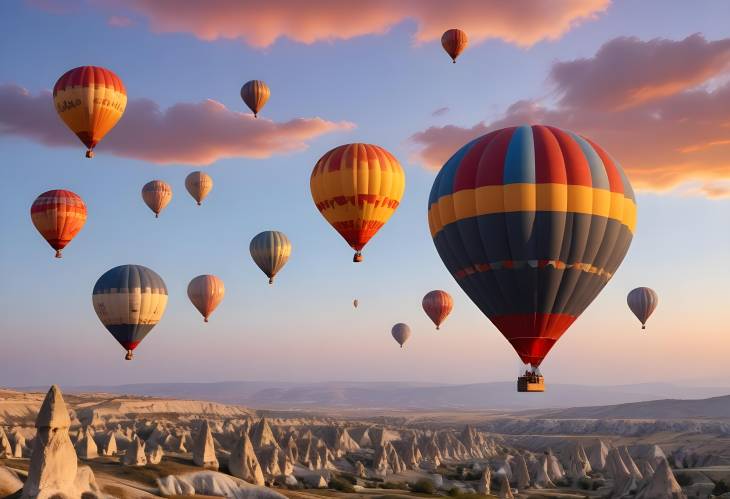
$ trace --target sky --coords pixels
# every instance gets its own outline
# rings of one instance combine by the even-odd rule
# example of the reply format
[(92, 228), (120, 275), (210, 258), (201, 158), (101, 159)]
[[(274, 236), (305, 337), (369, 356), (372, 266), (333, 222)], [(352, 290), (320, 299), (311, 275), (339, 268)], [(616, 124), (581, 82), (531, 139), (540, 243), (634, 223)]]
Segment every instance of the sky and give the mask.
[[(275, 0), (253, 7), (250, 1), (137, 0), (7, 0), (0, 3), (0, 133), (3, 181), (0, 185), (0, 272), (0, 386), (233, 380), (488, 382), (514, 379), (520, 364), (510, 345), (456, 284), (438, 257), (426, 222), (428, 194), (439, 166), (464, 143), (495, 128), (524, 123), (547, 123), (576, 131), (597, 141), (623, 165), (637, 193), (638, 225), (629, 253), (613, 279), (555, 346), (541, 368), (548, 383), (614, 384), (724, 377), (730, 345), (730, 67), (729, 2), (697, 0), (438, 1), (434, 0), (311, 1)], [(395, 215), (365, 248), (365, 263), (352, 265), (352, 250), (316, 211), (309, 190), (309, 175), (318, 158), (336, 145), (363, 141), (383, 146), (398, 158), (406, 173), (406, 192)], [(170, 293), (166, 314), (140, 346), (132, 363), (100, 323), (90, 303), (93, 284), (106, 270), (125, 263), (145, 264), (163, 277)], [(79, 65), (101, 65), (114, 71), (124, 82), (129, 99), (125, 115), (88, 161), (83, 147), (55, 115), (49, 92), (60, 74)], [(73, 190), (86, 201), (88, 221), (59, 261), (32, 225), (28, 210), (38, 193), (57, 188)], [(256, 233), (268, 229), (284, 231), (293, 243), (292, 257), (272, 287), (250, 258), (247, 244)], [(206, 325), (186, 297), (187, 281), (208, 272), (225, 280), (226, 298)], [(644, 333), (625, 303), (628, 290), (645, 285), (658, 291), (661, 302)], [(438, 333), (420, 308), (422, 295), (435, 288), (454, 296), (455, 310)], [(157, 220), (141, 200), (141, 186), (157, 178), (173, 187), (173, 200)], [(239, 98), (240, 85), (254, 78), (267, 82), (272, 97), (256, 121)], [(185, 175), (200, 168), (214, 178), (214, 190), (199, 208), (184, 190)], [(439, 45), (441, 32), (457, 26), (469, 33), (470, 45), (454, 65)], [(414, 334), (402, 351), (389, 335), (394, 322), (408, 322)]]

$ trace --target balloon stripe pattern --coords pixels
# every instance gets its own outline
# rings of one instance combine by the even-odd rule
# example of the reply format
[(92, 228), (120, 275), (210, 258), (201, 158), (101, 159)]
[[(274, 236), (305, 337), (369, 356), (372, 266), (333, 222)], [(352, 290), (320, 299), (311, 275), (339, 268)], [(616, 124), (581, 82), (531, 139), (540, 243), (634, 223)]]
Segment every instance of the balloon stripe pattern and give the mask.
[(453, 299), (447, 292), (440, 290), (435, 290), (426, 294), (422, 300), (422, 307), (428, 316), (436, 326), (437, 330), (453, 309)]
[(164, 208), (168, 205), (172, 198), (172, 189), (170, 185), (163, 181), (159, 180), (153, 180), (144, 185), (141, 193), (143, 200), (148, 207), (155, 213), (155, 217), (157, 218)]
[(195, 171), (188, 175), (185, 180), (185, 185), (188, 192), (196, 201), (199, 206), (202, 202), (207, 196), (213, 188), (213, 181), (210, 176), (200, 171)]
[(390, 153), (383, 148), (376, 145), (356, 143), (343, 145), (329, 151), (316, 163), (310, 179), (311, 194), (317, 208), (324, 217), (355, 251), (359, 252), (392, 215), (398, 207), (405, 188), (405, 174), (398, 160)]
[(217, 307), (223, 299), (225, 294), (225, 289), (223, 281), (215, 275), (199, 275), (190, 281), (187, 289), (187, 293), (190, 300), (203, 317), (205, 322), (208, 322), (208, 318)]
[(653, 289), (646, 287), (640, 287), (632, 290), (627, 297), (627, 303), (629, 307), (634, 314), (640, 321), (642, 325), (642, 329), (645, 329), (645, 325), (648, 319), (656, 308), (659, 300), (657, 294)]
[(251, 80), (244, 84), (240, 92), (243, 102), (249, 107), (256, 117), (269, 99), (270, 95), (270, 89), (263, 81), (257, 80)]
[(497, 130), (466, 144), (450, 158), (437, 175), (429, 199), (429, 225), (437, 251), (457, 282), (514, 347), (523, 362), (538, 366), (558, 339), (601, 291), (618, 267), (628, 250), (636, 224), (636, 202), (630, 183), (620, 166), (598, 145), (574, 133), (547, 126), (521, 126)]
[(468, 45), (468, 38), (466, 33), (459, 29), (450, 29), (443, 33), (441, 40), (442, 46), (452, 59), (454, 63), (458, 57)]
[(134, 350), (161, 318), (167, 305), (168, 293), (165, 283), (160, 276), (149, 268), (139, 265), (122, 265), (109, 270), (99, 278), (93, 289), (92, 299), (94, 308), (101, 322), (124, 349), (130, 351)]
[(116, 124), (124, 113), (127, 102), (126, 90), (120, 78), (110, 70), (101, 67), (91, 66), (83, 66), (68, 71), (58, 79), (53, 90), (54, 105), (59, 116), (89, 150), (87, 156), (91, 157), (91, 152), (102, 139)]
[(61, 252), (78, 233), (83, 227), (87, 218), (87, 208), (82, 199), (76, 194), (67, 190), (50, 190), (39, 195), (31, 206), (31, 220), (38, 231), (56, 252), (56, 257), (61, 258)]
[(274, 278), (287, 262), (291, 254), (292, 246), (288, 238), (284, 233), (276, 231), (265, 231), (258, 234), (251, 240), (249, 249), (253, 260), (256, 264), (269, 278), (269, 284), (272, 284)]

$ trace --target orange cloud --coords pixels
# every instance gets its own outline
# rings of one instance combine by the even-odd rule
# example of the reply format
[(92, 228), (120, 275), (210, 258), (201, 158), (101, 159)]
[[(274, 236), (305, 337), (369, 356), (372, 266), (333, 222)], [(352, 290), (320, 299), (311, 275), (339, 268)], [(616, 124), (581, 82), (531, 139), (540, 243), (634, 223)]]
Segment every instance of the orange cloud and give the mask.
[(605, 43), (593, 58), (554, 63), (549, 75), (560, 97), (559, 103), (565, 107), (619, 110), (662, 98), (701, 84), (729, 67), (730, 61), (730, 39), (709, 42), (699, 33), (679, 41), (656, 39), (645, 42), (633, 37), (621, 37)]
[[(295, 152), (306, 148), (308, 141), (327, 133), (352, 129), (354, 125), (348, 122), (333, 122), (317, 118), (300, 118), (280, 123), (227, 109), (223, 104), (210, 100), (197, 103), (178, 103), (163, 111), (150, 99), (129, 100), (125, 114), (118, 124), (99, 146), (99, 152), (161, 164), (207, 165), (224, 158), (266, 158), (276, 154)], [(75, 136), (64, 126), (56, 115), (49, 91), (33, 95), (17, 85), (0, 85), (0, 135), (20, 136), (50, 146), (81, 146)]]
[[(590, 137), (606, 148), (623, 166), (637, 189), (656, 191), (672, 191), (685, 184), (702, 183), (704, 187), (693, 189), (692, 193), (716, 198), (724, 196), (720, 183), (730, 180), (730, 82), (711, 90), (697, 86), (721, 74), (730, 64), (730, 51), (722, 49), (723, 58), (718, 58), (714, 49), (705, 52), (705, 65), (695, 62), (686, 65), (686, 40), (678, 42), (663, 41), (664, 48), (674, 46), (677, 50), (674, 69), (661, 71), (651, 78), (645, 75), (641, 79), (663, 89), (668, 81), (685, 81), (684, 86), (676, 85), (672, 93), (647, 100), (632, 102), (630, 106), (613, 105), (620, 102), (619, 95), (629, 100), (635, 87), (616, 77), (600, 84), (611, 99), (597, 102), (585, 98), (597, 83), (592, 76), (578, 81), (587, 89), (574, 82), (566, 83), (561, 87), (563, 98), (552, 108), (533, 100), (522, 100), (511, 105), (500, 119), (489, 124), (479, 123), (472, 127), (445, 126), (428, 128), (411, 136), (410, 141), (419, 147), (415, 159), (427, 168), (438, 169), (457, 149), (470, 140), (493, 129), (527, 123), (544, 123), (566, 128)], [(592, 74), (624, 74), (629, 70), (621, 64), (622, 59), (596, 57), (591, 61), (599, 61), (608, 67), (593, 67)], [(634, 39), (622, 39), (622, 44), (629, 40), (639, 52), (646, 51), (646, 45), (653, 46), (657, 41), (644, 42)], [(706, 46), (718, 47), (730, 44), (730, 39), (712, 43), (702, 42)], [(714, 72), (699, 68), (714, 67)], [(665, 54), (668, 61), (672, 54)], [(686, 66), (685, 74), (680, 70)]]
[(557, 39), (579, 22), (593, 18), (608, 7), (610, 0), (449, 0), (269, 0), (132, 0), (125, 2), (110, 0), (94, 0), (94, 4), (104, 4), (113, 9), (134, 13), (148, 19), (152, 30), (161, 33), (190, 33), (203, 40), (240, 39), (253, 46), (266, 48), (282, 37), (306, 44), (384, 33), (394, 26), (405, 21), (413, 21), (417, 27), (415, 42), (436, 41), (446, 29), (457, 26), (467, 32), (472, 42), (495, 38), (522, 46), (529, 46), (546, 39)]

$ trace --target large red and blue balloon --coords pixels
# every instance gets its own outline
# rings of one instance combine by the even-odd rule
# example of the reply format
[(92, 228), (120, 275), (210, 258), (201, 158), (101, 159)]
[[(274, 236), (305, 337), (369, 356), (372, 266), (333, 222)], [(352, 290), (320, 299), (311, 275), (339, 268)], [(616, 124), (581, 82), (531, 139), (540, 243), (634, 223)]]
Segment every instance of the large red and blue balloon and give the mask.
[(630, 182), (619, 164), (597, 144), (575, 133), (548, 126), (520, 126), (496, 130), (466, 144), (448, 160), (437, 175), (430, 194), (428, 219), (433, 240), (442, 260), (459, 285), (508, 340), (524, 363), (537, 368), (563, 334), (594, 299), (613, 276), (628, 250), (636, 223), (636, 202)]

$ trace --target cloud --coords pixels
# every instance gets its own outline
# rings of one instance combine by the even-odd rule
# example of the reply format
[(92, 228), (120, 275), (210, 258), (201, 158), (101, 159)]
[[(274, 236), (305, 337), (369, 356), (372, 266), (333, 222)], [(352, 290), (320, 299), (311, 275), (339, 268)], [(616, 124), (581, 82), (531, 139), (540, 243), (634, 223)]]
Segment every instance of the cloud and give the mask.
[(437, 117), (438, 117), (442, 116), (446, 114), (450, 111), (450, 107), (440, 107), (432, 112), (432, 116)]
[[(467, 32), (472, 43), (488, 39), (499, 39), (522, 46), (530, 46), (540, 41), (557, 39), (581, 21), (592, 19), (609, 7), (610, 0), (390, 0), (266, 0), (128, 0), (87, 0), (90, 5), (125, 14), (131, 13), (147, 19), (152, 30), (159, 33), (190, 33), (202, 40), (239, 39), (253, 46), (266, 48), (282, 37), (306, 44), (322, 41), (343, 40), (361, 36), (385, 33), (394, 26), (409, 20), (416, 24), (415, 42), (419, 43), (438, 40), (445, 29), (459, 27)], [(47, 3), (51, 0), (33, 0)]]
[[(290, 153), (306, 149), (308, 141), (327, 133), (350, 130), (355, 126), (348, 122), (333, 122), (317, 118), (299, 118), (279, 123), (263, 118), (255, 119), (252, 115), (229, 110), (221, 103), (211, 100), (195, 103), (178, 103), (164, 110), (150, 99), (129, 100), (124, 116), (99, 146), (100, 152), (161, 164), (207, 165), (224, 158), (266, 158), (276, 154)], [(0, 84), (0, 136), (19, 136), (50, 146), (64, 146), (83, 147), (77, 139), (56, 116), (50, 92), (44, 91), (34, 96), (20, 86)]]
[[(501, 118), (491, 123), (479, 123), (471, 127), (454, 126), (432, 127), (412, 135), (409, 140), (418, 147), (414, 158), (426, 168), (437, 169), (460, 147), (471, 139), (497, 128), (528, 123), (545, 123), (575, 131), (595, 140), (609, 151), (623, 166), (637, 189), (660, 192), (673, 191), (682, 186), (700, 183), (702, 187), (690, 190), (695, 194), (716, 198), (724, 196), (725, 188), (722, 183), (730, 180), (730, 81), (710, 89), (701, 85), (724, 75), (730, 62), (730, 51), (717, 49), (730, 43), (730, 39), (708, 43), (694, 36), (678, 42), (662, 41), (662, 60), (672, 60), (672, 47), (676, 50), (674, 58), (678, 67), (658, 69), (654, 75), (648, 70), (634, 80), (642, 84), (630, 84), (619, 78), (600, 84), (610, 99), (597, 102), (583, 98), (591, 93), (598, 83), (594, 76), (587, 76), (577, 82), (557, 80), (562, 97), (553, 107), (531, 99), (518, 101), (508, 107)], [(623, 59), (597, 57), (592, 59), (590, 74), (626, 74), (637, 59), (628, 55), (628, 67), (622, 64)], [(643, 100), (631, 100), (636, 88), (673, 88)], [(647, 47), (656, 48), (657, 41), (642, 42), (636, 39), (620, 39), (622, 44), (629, 42), (638, 53), (646, 53)], [(704, 60), (685, 64), (688, 40), (692, 46), (705, 46), (704, 52), (695, 50), (695, 59), (702, 52)], [(598, 53), (613, 44), (615, 40), (604, 45)], [(622, 106), (619, 96), (631, 104)], [(572, 63), (556, 63), (554, 67)]]
[(727, 68), (730, 61), (730, 39), (709, 42), (699, 33), (678, 41), (656, 39), (645, 42), (633, 37), (621, 37), (608, 42), (601, 47), (594, 57), (566, 62), (559, 62), (553, 65), (550, 74), (560, 96), (560, 105), (567, 107), (581, 108), (585, 106), (595, 109), (613, 110), (627, 108), (665, 97), (700, 84)]

